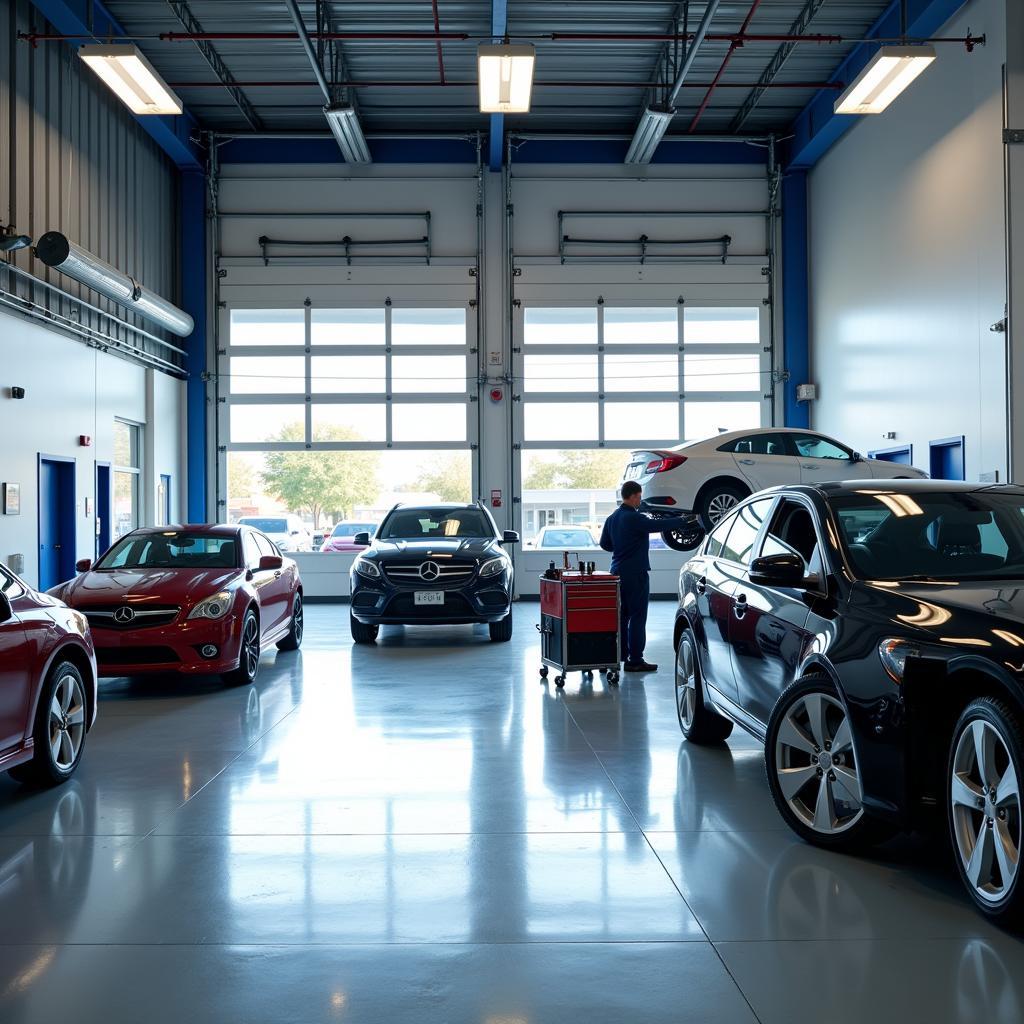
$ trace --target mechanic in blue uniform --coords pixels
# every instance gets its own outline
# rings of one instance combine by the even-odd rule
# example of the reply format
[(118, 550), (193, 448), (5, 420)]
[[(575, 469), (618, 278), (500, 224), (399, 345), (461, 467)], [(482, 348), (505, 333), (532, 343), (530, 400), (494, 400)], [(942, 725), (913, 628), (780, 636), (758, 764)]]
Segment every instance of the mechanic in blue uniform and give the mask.
[(636, 481), (627, 481), (621, 487), (622, 505), (605, 520), (600, 543), (601, 548), (612, 553), (611, 571), (620, 577), (620, 643), (626, 672), (657, 672), (657, 665), (646, 662), (643, 657), (646, 640), (646, 626), (649, 598), (649, 535), (690, 527), (688, 519), (681, 517), (650, 519), (638, 510), (642, 499), (642, 488)]

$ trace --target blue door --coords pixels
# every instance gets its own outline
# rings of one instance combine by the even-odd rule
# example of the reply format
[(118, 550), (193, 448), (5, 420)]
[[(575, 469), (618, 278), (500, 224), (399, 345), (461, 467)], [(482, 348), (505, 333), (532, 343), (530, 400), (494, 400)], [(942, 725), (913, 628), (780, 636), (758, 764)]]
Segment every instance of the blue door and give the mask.
[(95, 554), (97, 558), (109, 548), (111, 543), (111, 468), (109, 464), (96, 464), (96, 549)]
[(39, 589), (44, 590), (73, 577), (75, 561), (75, 462), (71, 460), (40, 456), (39, 465)]
[(912, 465), (912, 446), (909, 445), (878, 450), (869, 451), (868, 456), (874, 459), (899, 464)]

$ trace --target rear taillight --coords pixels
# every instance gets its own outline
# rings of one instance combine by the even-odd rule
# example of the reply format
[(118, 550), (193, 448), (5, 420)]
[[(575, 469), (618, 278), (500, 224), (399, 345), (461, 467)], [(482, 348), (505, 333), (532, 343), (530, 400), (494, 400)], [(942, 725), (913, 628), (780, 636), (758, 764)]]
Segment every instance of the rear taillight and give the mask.
[(674, 454), (669, 454), (660, 458), (652, 460), (646, 465), (646, 473), (659, 473), (671, 470), (686, 462), (686, 457)]

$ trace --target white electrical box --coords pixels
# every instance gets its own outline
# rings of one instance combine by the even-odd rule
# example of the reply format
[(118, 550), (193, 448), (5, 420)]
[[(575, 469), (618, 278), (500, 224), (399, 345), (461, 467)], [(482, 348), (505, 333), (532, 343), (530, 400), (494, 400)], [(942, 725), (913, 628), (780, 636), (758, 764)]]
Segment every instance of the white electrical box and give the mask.
[(816, 385), (810, 384), (802, 384), (797, 386), (797, 401), (812, 401), (816, 399)]

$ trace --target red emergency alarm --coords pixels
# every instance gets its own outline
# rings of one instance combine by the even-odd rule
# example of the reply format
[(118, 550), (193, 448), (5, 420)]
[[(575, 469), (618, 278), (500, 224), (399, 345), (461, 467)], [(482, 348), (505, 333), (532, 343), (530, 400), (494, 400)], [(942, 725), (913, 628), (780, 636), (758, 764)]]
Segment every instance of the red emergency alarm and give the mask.
[(503, 397), (503, 393), (502, 389), (497, 387), (491, 389), (490, 394), (492, 401), (496, 402), (500, 402)]

